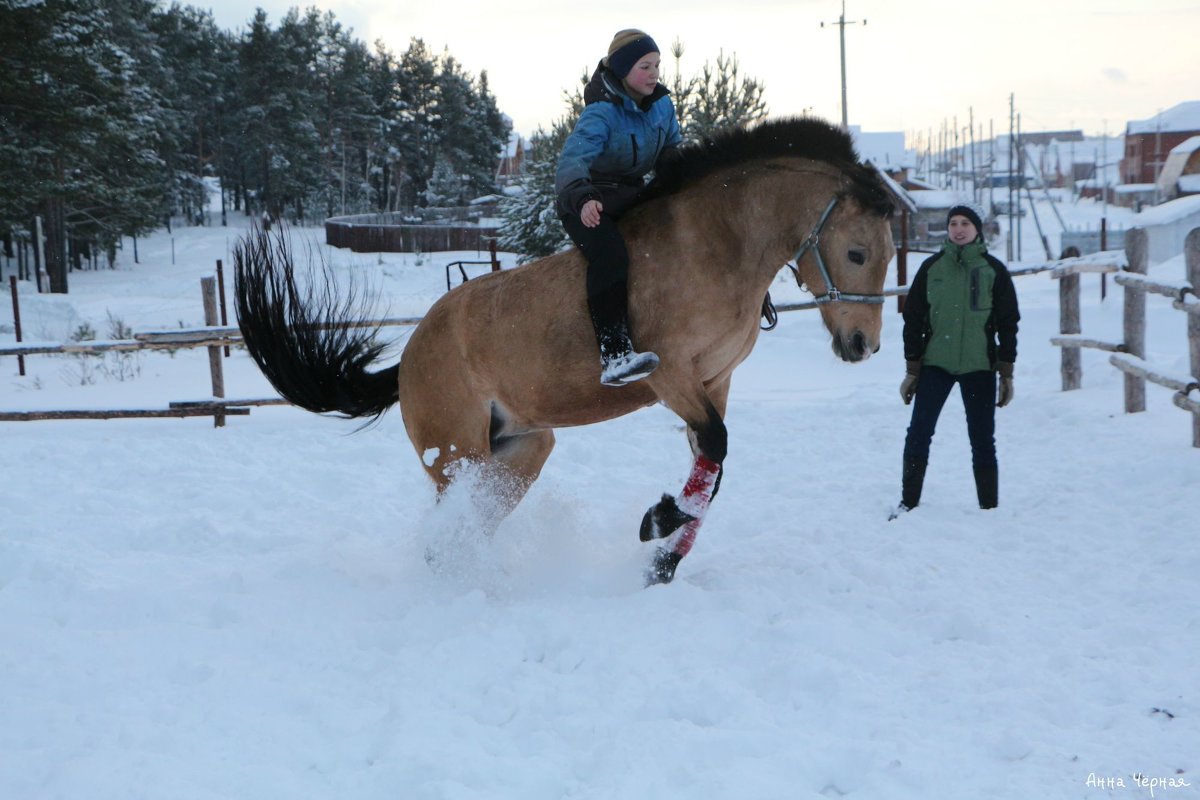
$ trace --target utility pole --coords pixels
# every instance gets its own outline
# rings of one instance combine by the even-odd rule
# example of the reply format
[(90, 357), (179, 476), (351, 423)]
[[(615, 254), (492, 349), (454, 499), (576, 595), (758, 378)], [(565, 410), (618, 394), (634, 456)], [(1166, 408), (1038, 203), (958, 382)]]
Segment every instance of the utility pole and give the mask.
[(1009, 132), (1007, 160), (1008, 210), (1007, 251), (1007, 261), (1011, 262), (1013, 258), (1014, 235), (1015, 219), (1014, 214), (1016, 210), (1013, 204), (1013, 184), (1015, 169), (1013, 156), (1015, 143), (1014, 138), (1014, 95), (1010, 92), (1009, 115), (1010, 128)]
[[(844, 130), (849, 131), (848, 121), (847, 100), (846, 66), (845, 33), (845, 29), (847, 25), (857, 24), (857, 21), (845, 21), (845, 0), (842, 0), (842, 12), (838, 21), (829, 23), (838, 26), (840, 30), (841, 83), (842, 126)], [(821, 21), (821, 28), (825, 27), (826, 23)], [(862, 24), (866, 24), (867, 20), (863, 19)]]
[[(1016, 137), (1015, 141), (1019, 182), (1016, 193), (1018, 212), (1022, 211), (1021, 204), (1020, 190), (1025, 184), (1025, 171), (1021, 127), (1021, 112), (1016, 113)], [(1017, 233), (1016, 244), (1016, 258), (1019, 262), (1023, 256), (1022, 227), (1023, 215), (1019, 212), (1016, 220), (1016, 229)], [(1032, 211), (1032, 200), (1031, 202), (1031, 213)]]
[(973, 200), (977, 203), (979, 202), (979, 195), (978, 178), (975, 148), (975, 135), (973, 112), (973, 107), (969, 107), (969, 144), (972, 191)]
[(989, 118), (988, 131), (988, 167), (987, 171), (988, 179), (987, 183), (988, 189), (988, 197), (989, 211), (995, 213), (994, 191), (995, 181), (994, 177), (995, 155), (995, 140), (993, 120)]

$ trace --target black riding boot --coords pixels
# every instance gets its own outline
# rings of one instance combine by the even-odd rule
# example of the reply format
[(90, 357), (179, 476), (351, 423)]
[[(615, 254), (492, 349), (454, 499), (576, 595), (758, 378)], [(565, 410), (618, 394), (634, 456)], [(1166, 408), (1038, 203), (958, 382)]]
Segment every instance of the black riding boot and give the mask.
[(903, 467), (902, 480), (902, 504), (908, 509), (916, 508), (919, 503), (922, 491), (927, 466), (927, 462), (905, 459)]
[(659, 364), (659, 357), (651, 352), (640, 353), (635, 351), (629, 335), (627, 316), (626, 283), (621, 283), (595, 296), (588, 295), (589, 310), (601, 355), (602, 365), (601, 383), (612, 386), (619, 386), (639, 380), (650, 374)]
[(903, 463), (902, 482), (902, 495), (901, 504), (889, 515), (889, 520), (895, 519), (903, 513), (915, 508), (919, 503), (928, 461), (919, 461), (905, 458)]
[(998, 505), (998, 469), (995, 465), (988, 467), (978, 467), (973, 470), (976, 484), (978, 501), (981, 509), (995, 509)]

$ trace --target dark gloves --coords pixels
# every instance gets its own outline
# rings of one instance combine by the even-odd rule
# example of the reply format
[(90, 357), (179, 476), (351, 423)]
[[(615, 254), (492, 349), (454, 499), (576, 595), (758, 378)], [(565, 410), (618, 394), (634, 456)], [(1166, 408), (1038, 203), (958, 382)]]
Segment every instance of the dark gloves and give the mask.
[(915, 394), (921, 368), (922, 364), (921, 360), (911, 360), (906, 362), (906, 374), (900, 386), (900, 394), (903, 401), (906, 405), (910, 404)]
[(1014, 364), (1007, 362), (999, 362), (998, 367), (999, 379), (997, 399), (996, 404), (998, 408), (1004, 407), (1011, 402), (1014, 396), (1013, 378)]

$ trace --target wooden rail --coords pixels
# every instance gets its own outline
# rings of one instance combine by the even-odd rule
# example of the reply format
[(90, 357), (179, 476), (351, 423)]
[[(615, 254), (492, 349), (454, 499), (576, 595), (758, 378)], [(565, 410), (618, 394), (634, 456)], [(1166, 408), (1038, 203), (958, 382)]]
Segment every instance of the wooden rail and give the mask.
[[(134, 333), (131, 340), (99, 340), (63, 343), (35, 342), (24, 342), (0, 347), (0, 356), (22, 356), (44, 354), (88, 355), (108, 352), (165, 349), (183, 349), (199, 347), (217, 347), (243, 344), (240, 329), (234, 327), (204, 327), (197, 328)], [(418, 324), (421, 317), (393, 317), (348, 323), (349, 327), (371, 327), (410, 326)]]
[(125, 418), (178, 418), (202, 416), (214, 416), (217, 411), (227, 415), (248, 415), (251, 411), (247, 408), (225, 407), (218, 409), (211, 404), (189, 408), (149, 409), (98, 409), (76, 410), (48, 410), (17, 412), (0, 412), (0, 421), (25, 421), (83, 419), (101, 420)]
[[(1200, 449), (1200, 402), (1190, 396), (1200, 392), (1200, 335), (1200, 300), (1196, 293), (1200, 283), (1200, 227), (1191, 231), (1185, 241), (1185, 259), (1188, 282), (1167, 282), (1151, 279), (1146, 276), (1149, 250), (1147, 231), (1136, 227), (1126, 233), (1126, 267), (1116, 275), (1115, 282), (1124, 287), (1123, 342), (1113, 343), (1083, 337), (1080, 332), (1079, 292), (1078, 275), (1083, 272), (1117, 272), (1111, 265), (1096, 270), (1096, 264), (1065, 264), (1052, 272), (1052, 277), (1060, 279), (1060, 336), (1051, 337), (1051, 344), (1062, 348), (1062, 385), (1064, 391), (1079, 389), (1082, 375), (1079, 357), (1081, 348), (1093, 348), (1113, 352), (1108, 361), (1124, 374), (1124, 406), (1127, 414), (1146, 410), (1145, 387), (1148, 382), (1174, 390), (1173, 403), (1179, 408), (1191, 412), (1193, 420), (1193, 446)], [(1145, 361), (1146, 321), (1146, 296), (1149, 292), (1171, 298), (1173, 308), (1186, 312), (1191, 375), (1184, 376), (1174, 375)]]
[[(0, 412), (0, 421), (26, 421), (42, 419), (112, 419), (116, 418), (214, 416), (214, 426), (220, 426), (225, 415), (247, 415), (251, 406), (289, 405), (282, 397), (233, 400), (224, 398), (224, 381), (217, 350), (243, 344), (239, 328), (223, 325), (210, 324), (199, 328), (134, 332), (132, 339), (59, 343), (39, 342), (22, 342), (0, 347), (0, 356), (59, 355), (91, 355), (112, 352), (147, 350), (170, 350), (202, 347), (209, 348), (214, 397), (202, 400), (170, 402), (169, 409)], [(1112, 253), (1100, 253), (1081, 259), (1055, 261), (1012, 270), (1014, 277), (1051, 271), (1056, 275), (1076, 275), (1081, 272), (1115, 272), (1120, 268)], [(1076, 335), (1060, 337), (1064, 348), (1073, 349), (1077, 354), (1080, 347), (1090, 347), (1124, 353), (1124, 345), (1085, 339)], [(415, 326), (423, 318), (410, 316), (378, 318), (349, 323), (353, 327)], [(202, 297), (205, 303), (206, 321), (215, 323), (212, 279), (202, 279)], [(1181, 296), (1175, 302), (1200, 319), (1200, 304), (1193, 295)], [(798, 311), (819, 308), (814, 301), (778, 304), (777, 311)], [(908, 294), (909, 286), (900, 286), (882, 291), (885, 296), (902, 296)], [(490, 265), (498, 263), (494, 255)]]

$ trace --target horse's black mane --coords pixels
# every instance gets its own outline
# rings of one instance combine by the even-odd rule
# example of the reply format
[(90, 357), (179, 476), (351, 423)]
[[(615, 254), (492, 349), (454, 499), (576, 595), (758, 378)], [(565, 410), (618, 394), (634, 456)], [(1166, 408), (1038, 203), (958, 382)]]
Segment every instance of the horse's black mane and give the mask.
[(890, 215), (893, 209), (892, 201), (876, 172), (861, 163), (850, 136), (843, 130), (821, 119), (810, 117), (792, 117), (766, 121), (751, 128), (733, 127), (721, 130), (699, 143), (682, 146), (675, 157), (659, 164), (655, 177), (641, 197), (645, 200), (670, 194), (718, 169), (754, 160), (782, 157), (800, 157), (825, 162), (843, 172), (849, 180), (848, 194), (864, 208), (881, 216)]

